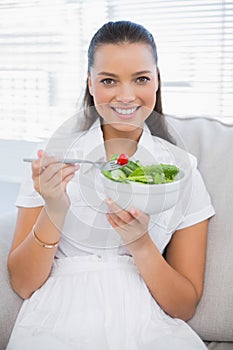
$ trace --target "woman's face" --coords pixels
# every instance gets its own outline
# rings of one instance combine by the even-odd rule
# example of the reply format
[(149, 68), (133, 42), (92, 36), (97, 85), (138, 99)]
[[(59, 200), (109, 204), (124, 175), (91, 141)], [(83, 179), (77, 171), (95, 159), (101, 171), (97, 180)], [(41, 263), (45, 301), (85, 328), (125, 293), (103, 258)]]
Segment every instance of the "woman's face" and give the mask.
[(104, 120), (104, 125), (103, 129), (114, 134), (119, 136), (123, 133), (128, 132), (134, 132), (142, 128), (144, 122), (153, 110), (156, 102), (156, 92), (158, 88), (158, 82), (157, 71), (154, 57), (150, 46), (143, 43), (123, 43), (121, 44), (105, 44), (98, 47), (95, 53), (94, 65), (91, 67), (88, 79), (89, 90), (94, 99), (95, 107)]

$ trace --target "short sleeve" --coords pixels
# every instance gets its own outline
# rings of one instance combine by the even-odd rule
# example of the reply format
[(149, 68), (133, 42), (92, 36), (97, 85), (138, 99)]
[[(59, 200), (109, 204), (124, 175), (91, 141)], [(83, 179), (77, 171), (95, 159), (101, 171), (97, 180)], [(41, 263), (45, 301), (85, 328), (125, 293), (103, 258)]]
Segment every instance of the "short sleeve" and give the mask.
[[(20, 207), (29, 207), (27, 208), (34, 207), (42, 206), (44, 205), (44, 201), (40, 194), (35, 190), (33, 184), (32, 175), (31, 164), (29, 163), (25, 163), (25, 175), (21, 183), (21, 184), (18, 195), (15, 202), (15, 206)], [(38, 148), (42, 148), (43, 149), (45, 147), (43, 143), (35, 149), (31, 156), (32, 157), (36, 156), (36, 152)]]
[(27, 208), (34, 207), (42, 206), (44, 205), (44, 201), (43, 199), (38, 192), (34, 189), (33, 184), (32, 178), (28, 176), (28, 177), (23, 180), (20, 187), (18, 195), (16, 199), (15, 204), (17, 207), (29, 207)]
[(210, 196), (208, 192), (202, 176), (200, 172), (197, 167), (197, 161), (195, 157), (191, 155), (192, 161), (192, 169), (189, 184), (190, 191), (189, 192), (189, 196), (182, 220), (181, 221), (176, 229), (184, 228), (195, 224), (211, 217), (216, 213), (212, 204)]

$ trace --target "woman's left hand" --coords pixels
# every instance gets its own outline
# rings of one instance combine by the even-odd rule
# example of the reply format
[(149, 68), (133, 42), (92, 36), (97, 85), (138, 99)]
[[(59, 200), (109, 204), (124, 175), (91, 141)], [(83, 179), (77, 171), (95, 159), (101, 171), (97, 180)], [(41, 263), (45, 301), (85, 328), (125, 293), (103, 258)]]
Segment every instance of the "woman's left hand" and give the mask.
[(120, 235), (130, 251), (140, 248), (142, 244), (149, 239), (148, 229), (149, 219), (149, 215), (146, 214), (137, 209), (132, 207), (127, 211), (123, 209), (110, 199), (106, 199), (106, 204), (108, 205), (109, 211), (106, 215), (108, 221), (111, 225)]

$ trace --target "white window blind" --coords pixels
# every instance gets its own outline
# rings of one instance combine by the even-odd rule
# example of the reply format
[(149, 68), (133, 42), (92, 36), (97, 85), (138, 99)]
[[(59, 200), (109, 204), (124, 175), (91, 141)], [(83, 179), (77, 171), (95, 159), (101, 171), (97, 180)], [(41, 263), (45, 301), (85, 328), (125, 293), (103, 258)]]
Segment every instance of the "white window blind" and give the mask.
[(89, 39), (94, 33), (107, 19), (105, 0), (80, 1), (58, 0), (28, 0), (0, 1), (0, 138), (7, 138), (32, 140), (49, 137), (54, 130), (65, 120), (73, 115), (84, 84), (84, 79), (86, 75), (86, 51)]
[(152, 1), (128, 0), (127, 3), (122, 0), (111, 1), (113, 18), (123, 18), (132, 20), (146, 25), (154, 35), (158, 47), (159, 63), (163, 85), (163, 103), (165, 112), (171, 114), (179, 116), (207, 116), (229, 121), (233, 116), (233, 2), (228, 0), (224, 1), (216, 0), (181, 0), (177, 1), (171, 0)]
[(162, 82), (163, 107), (165, 113), (180, 116), (208, 116), (231, 122), (233, 113), (233, 2), (228, 0), (175, 0), (147, 1), (131, 0), (80, 0), (1, 0), (0, 5), (0, 138), (23, 139), (31, 140), (47, 137), (65, 120), (73, 115), (82, 95), (86, 74), (86, 52), (89, 41), (96, 30), (106, 21), (123, 19), (135, 21), (142, 24), (152, 32), (157, 44)]

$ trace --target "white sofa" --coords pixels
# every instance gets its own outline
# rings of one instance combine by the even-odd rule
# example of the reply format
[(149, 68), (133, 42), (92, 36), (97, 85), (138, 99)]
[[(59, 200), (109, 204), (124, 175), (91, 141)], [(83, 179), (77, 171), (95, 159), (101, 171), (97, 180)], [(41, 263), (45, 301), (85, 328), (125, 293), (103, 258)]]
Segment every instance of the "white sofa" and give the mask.
[[(177, 141), (178, 145), (194, 154), (198, 160), (199, 168), (202, 173), (217, 214), (210, 220), (207, 251), (207, 263), (206, 267), (204, 292), (195, 315), (189, 322), (190, 326), (197, 332), (206, 343), (209, 350), (233, 350), (233, 233), (233, 153), (232, 149), (233, 143), (233, 125), (226, 125), (220, 122), (201, 117), (182, 119), (168, 116), (169, 128)], [(3, 214), (0, 219), (0, 317), (0, 350), (4, 350), (22, 301), (11, 289), (6, 264), (7, 255), (11, 240), (15, 223), (16, 211)]]

